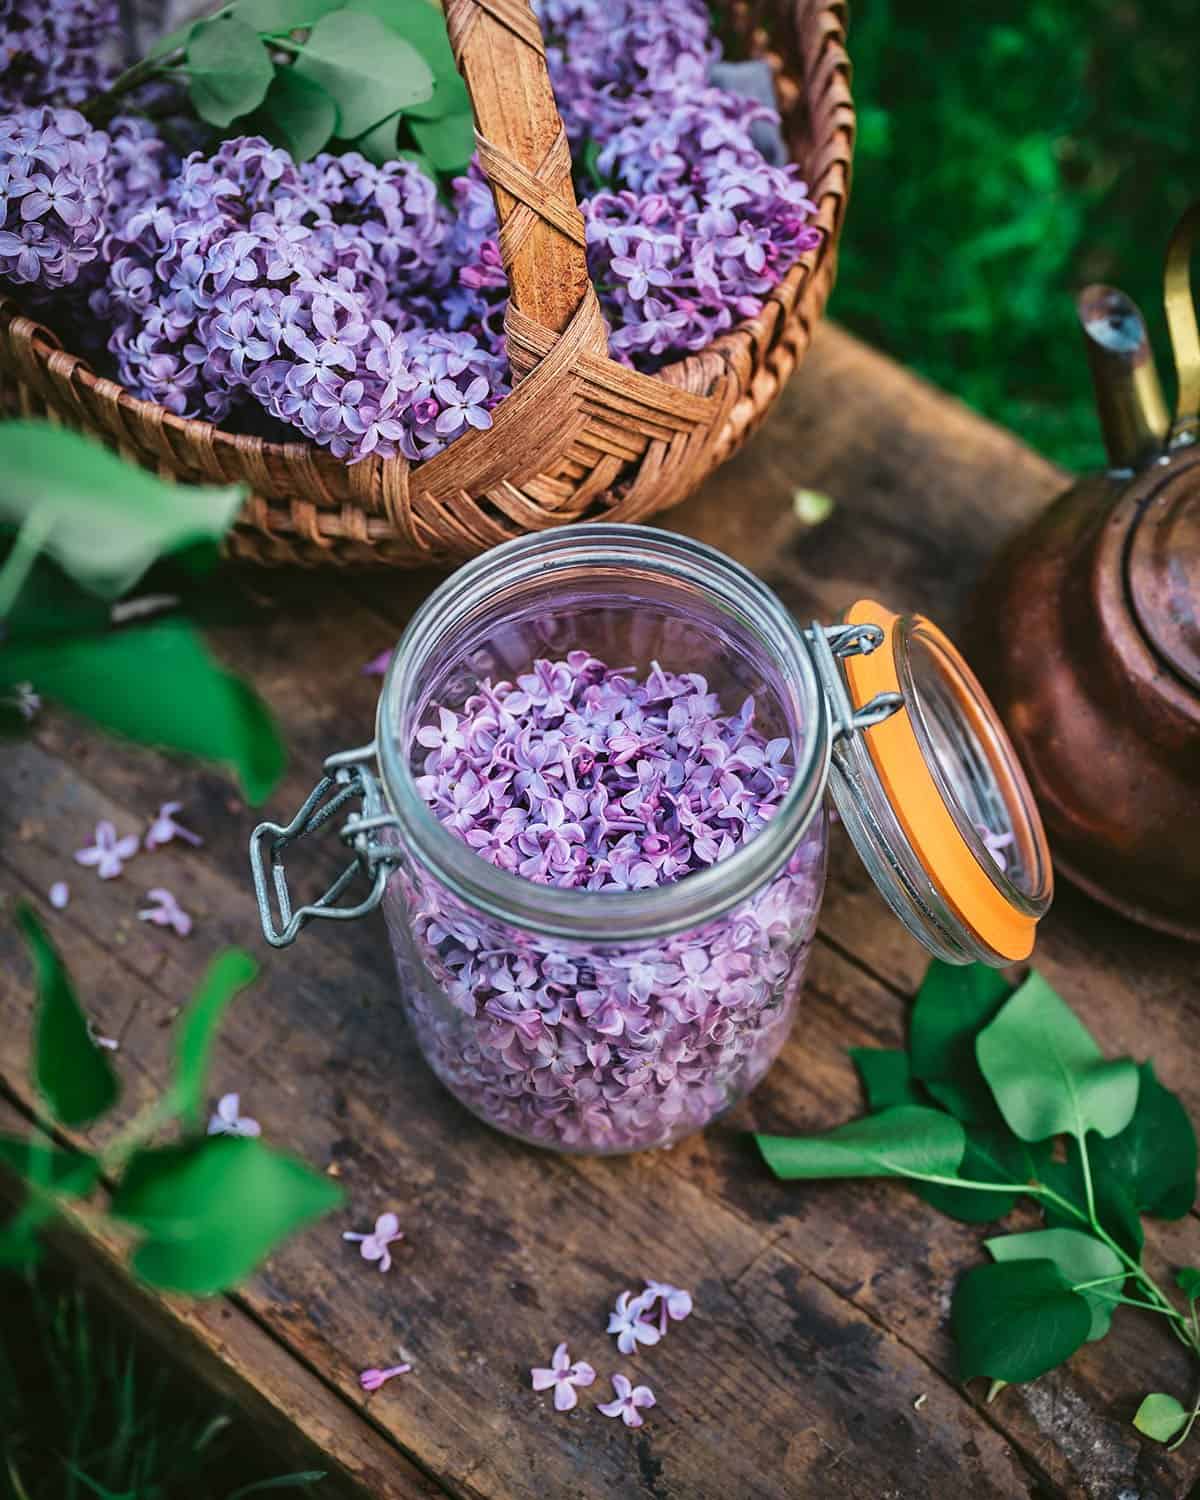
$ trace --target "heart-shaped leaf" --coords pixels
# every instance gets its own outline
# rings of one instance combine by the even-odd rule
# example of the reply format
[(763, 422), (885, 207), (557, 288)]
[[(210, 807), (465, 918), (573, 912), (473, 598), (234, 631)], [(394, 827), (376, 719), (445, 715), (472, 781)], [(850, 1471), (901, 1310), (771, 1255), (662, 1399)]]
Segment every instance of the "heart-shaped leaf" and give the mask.
[(982, 1027), (994, 1016), (1011, 988), (997, 970), (981, 964), (953, 965), (935, 960), (929, 965), (912, 1009), (910, 1020), (910, 1055), (913, 1074), (941, 1104), (966, 1123), (997, 1124), (995, 1103), (975, 1058), (975, 1038)]
[(20, 526), (35, 517), (42, 548), (72, 579), (102, 598), (115, 599), (135, 584), (156, 558), (200, 543), (217, 541), (230, 528), (246, 492), (241, 487), (207, 488), (170, 484), (140, 468), (127, 464), (95, 442), (45, 422), (17, 421), (0, 423), (0, 520)]
[(1009, 1128), (1023, 1140), (1040, 1141), (1054, 1135), (1070, 1134), (1081, 1140), (1089, 1129), (1111, 1138), (1126, 1128), (1136, 1109), (1139, 1081), (1136, 1065), (1129, 1059), (1106, 1061), (1093, 1038), (1068, 1006), (1039, 974), (1033, 972), (976, 1038), (977, 1060)]
[(206, 1095), (206, 1083), (211, 1049), (226, 1008), (238, 992), (254, 980), (259, 968), (249, 954), (239, 949), (230, 949), (219, 955), (211, 964), (178, 1024), (173, 1103), (187, 1125), (195, 1127), (201, 1123)]
[(211, 1295), (240, 1283), (283, 1238), (337, 1206), (342, 1196), (335, 1184), (303, 1163), (252, 1138), (217, 1135), (136, 1153), (111, 1203), (112, 1214), (141, 1228), (146, 1237), (133, 1256), (133, 1268), (152, 1285), (198, 1296)]
[(284, 752), (268, 710), (250, 688), (219, 668), (196, 633), (179, 620), (166, 620), (95, 637), (0, 647), (0, 679), (10, 682), (32, 681), (44, 695), (106, 728), (138, 742), (182, 751), (234, 766), (249, 800), (256, 804), (268, 795), (283, 772)]
[(904, 1104), (849, 1123), (823, 1136), (791, 1138), (758, 1134), (755, 1138), (770, 1169), (782, 1179), (937, 1175), (955, 1176), (966, 1146), (963, 1128), (953, 1117), (936, 1110)]
[(334, 99), (339, 111), (338, 133), (345, 138), (356, 138), (389, 115), (431, 98), (433, 91), (433, 74), (418, 50), (373, 16), (346, 9), (323, 17), (313, 28), (294, 65), (297, 72), (323, 88)]
[(271, 35), (282, 34), (311, 27), (324, 16), (342, 8), (342, 0), (235, 0), (226, 10), (236, 18), (260, 34)]
[(1176, 1275), (1176, 1285), (1182, 1290), (1189, 1301), (1195, 1301), (1200, 1295), (1200, 1270), (1188, 1266), (1179, 1270)]
[(1133, 1419), (1133, 1424), (1138, 1431), (1160, 1443), (1167, 1443), (1179, 1433), (1189, 1419), (1189, 1413), (1176, 1398), (1168, 1394), (1154, 1393), (1146, 1396), (1140, 1405)]
[(902, 1104), (921, 1105), (925, 1102), (913, 1084), (910, 1071), (908, 1054), (901, 1050), (889, 1049), (851, 1048), (849, 1054), (861, 1078), (868, 1107), (871, 1111), (879, 1111)]
[(33, 962), (37, 989), (37, 1012), (35, 1026), (34, 1083), (56, 1119), (68, 1126), (85, 1125), (110, 1109), (119, 1096), (119, 1085), (105, 1052), (93, 1042), (66, 970), (54, 946), (31, 907), (21, 905), (16, 914)]
[(261, 105), (274, 76), (274, 68), (269, 54), (254, 28), (231, 13), (226, 12), (194, 26), (188, 38), (185, 52), (192, 104), (201, 118), (222, 129)]
[(1011, 1383), (1033, 1380), (1067, 1359), (1086, 1341), (1091, 1325), (1091, 1311), (1084, 1297), (1074, 1292), (1058, 1267), (1049, 1258), (983, 1265), (970, 1270), (958, 1285), (952, 1306), (951, 1321), (958, 1348), (960, 1378), (965, 1381), (981, 1375)]
[(1190, 1211), (1196, 1194), (1197, 1146), (1195, 1131), (1179, 1099), (1157, 1080), (1152, 1062), (1144, 1062), (1139, 1069), (1140, 1079), (1136, 1109), (1127, 1127), (1109, 1140), (1101, 1140), (1092, 1144), (1092, 1159), (1106, 1165), (1116, 1177), (1126, 1184), (1137, 1210), (1170, 1219), (1181, 1218)]
[[(1055, 1228), (1002, 1236), (985, 1241), (985, 1246), (997, 1262), (1049, 1259), (1053, 1262), (1072, 1286), (1119, 1276), (1123, 1269), (1120, 1259), (1112, 1249), (1090, 1234), (1067, 1228)], [(1108, 1333), (1117, 1303), (1113, 1300), (1121, 1289), (1121, 1280), (1112, 1280), (1107, 1286), (1090, 1288), (1079, 1292), (1091, 1308), (1091, 1325), (1087, 1338), (1092, 1342)]]
[(427, 64), (433, 77), (433, 89), (429, 99), (408, 105), (405, 112), (418, 119), (433, 120), (451, 113), (470, 112), (470, 99), (456, 65), (450, 45), (444, 15), (440, 7), (429, 0), (354, 0), (348, 9), (373, 16), (417, 49)]
[(296, 162), (309, 161), (324, 148), (336, 132), (338, 117), (337, 106), (324, 89), (292, 68), (280, 68), (276, 72), (263, 105), (263, 110), (270, 121), (276, 135)]

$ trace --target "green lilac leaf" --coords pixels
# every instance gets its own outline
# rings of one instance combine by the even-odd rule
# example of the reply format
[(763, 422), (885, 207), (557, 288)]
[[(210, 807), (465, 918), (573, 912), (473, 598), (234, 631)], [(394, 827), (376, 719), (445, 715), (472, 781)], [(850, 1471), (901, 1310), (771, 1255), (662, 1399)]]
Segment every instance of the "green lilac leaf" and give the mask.
[(1162, 1443), (1167, 1443), (1178, 1434), (1188, 1420), (1189, 1413), (1176, 1398), (1168, 1394), (1154, 1393), (1146, 1396), (1140, 1405), (1133, 1419), (1133, 1426), (1144, 1435)]
[(135, 1153), (112, 1202), (111, 1214), (140, 1228), (146, 1236), (133, 1255), (133, 1267), (144, 1280), (160, 1288), (206, 1297), (239, 1284), (284, 1238), (339, 1205), (343, 1195), (334, 1183), (296, 1159), (269, 1147), (259, 1139), (220, 1135)]
[[(1139, 1260), (1145, 1240), (1142, 1222), (1125, 1182), (1104, 1163), (1095, 1158), (1091, 1148), (1095, 1145), (1094, 1137), (1089, 1146), (1094, 1203), (1097, 1220), (1106, 1233), (1135, 1260)], [(1046, 1162), (1041, 1171), (1042, 1182), (1073, 1204), (1086, 1216), (1087, 1198), (1079, 1146), (1073, 1138), (1067, 1141), (1067, 1160), (1063, 1162)], [(1043, 1217), (1047, 1227), (1080, 1227), (1080, 1219), (1048, 1203), (1043, 1203)]]
[(852, 1048), (849, 1055), (860, 1075), (868, 1107), (872, 1111), (878, 1111), (902, 1104), (920, 1105), (924, 1102), (919, 1092), (912, 1084), (908, 1056), (903, 1050)]
[(35, 1228), (21, 1228), (14, 1229), (6, 1228), (0, 1229), (0, 1270), (26, 1270), (41, 1263), (44, 1253)]
[(913, 1075), (950, 1111), (966, 1123), (997, 1124), (996, 1106), (975, 1057), (975, 1038), (980, 1029), (993, 1018), (1011, 987), (996, 970), (983, 964), (953, 965), (934, 959), (929, 966), (913, 1006), (910, 1021), (910, 1054)]
[(409, 119), (409, 126), (417, 144), (440, 173), (460, 173), (465, 170), (475, 149), (474, 120), (473, 113), (469, 112), (450, 114), (439, 120), (423, 121), (414, 117)]
[(429, 99), (433, 92), (433, 75), (425, 61), (414, 47), (373, 16), (347, 10), (325, 16), (314, 27), (294, 66), (298, 72), (323, 88), (336, 102), (339, 112), (339, 135), (348, 138), (358, 137), (392, 113)]
[(1182, 1290), (1189, 1301), (1195, 1301), (1200, 1295), (1200, 1270), (1190, 1267), (1186, 1267), (1177, 1272), (1175, 1279), (1177, 1287)]
[[(111, 617), (111, 605), (73, 581), (58, 565), (42, 554), (36, 559), (3, 623), (5, 639), (37, 640), (102, 631), (108, 627)], [(0, 532), (0, 562), (7, 552), (13, 533), (4, 527)], [(4, 667), (0, 662), (0, 683)]]
[(145, 58), (147, 62), (159, 59), (176, 50), (184, 47), (193, 30), (199, 23), (198, 19), (193, 19), (161, 37), (146, 51)]
[(1127, 1185), (1137, 1210), (1171, 1220), (1188, 1214), (1196, 1197), (1197, 1139), (1187, 1113), (1177, 1096), (1158, 1082), (1152, 1062), (1145, 1062), (1139, 1067), (1140, 1081), (1136, 1110), (1126, 1128), (1110, 1140), (1099, 1140), (1090, 1147), (1093, 1161), (1101, 1161)]
[(26, 941), (34, 967), (37, 992), (34, 1056), (34, 1083), (56, 1119), (67, 1126), (85, 1125), (110, 1109), (119, 1097), (119, 1083), (105, 1052), (93, 1042), (64, 964), (33, 910), (22, 904), (17, 911), (17, 920)]
[(213, 960), (178, 1025), (175, 1053), (174, 1104), (188, 1126), (196, 1127), (201, 1123), (206, 1097), (206, 1082), (212, 1046), (225, 1011), (232, 999), (257, 976), (258, 966), (249, 954), (239, 949), (229, 949)]
[(324, 16), (342, 7), (342, 0), (236, 0), (227, 8), (230, 14), (260, 34), (281, 34), (311, 27)]
[[(1123, 1269), (1122, 1262), (1113, 1250), (1092, 1235), (1075, 1229), (1054, 1228), (1022, 1233), (1017, 1233), (986, 1240), (985, 1247), (997, 1262), (1049, 1259), (1053, 1262), (1072, 1285), (1120, 1275)], [(1113, 1299), (1121, 1291), (1121, 1281), (1113, 1281), (1109, 1286), (1092, 1288), (1079, 1292), (1091, 1309), (1091, 1326), (1087, 1337), (1090, 1342), (1103, 1337), (1108, 1333), (1117, 1303)]]
[(853, 1177), (910, 1177), (922, 1174), (955, 1176), (963, 1156), (965, 1139), (961, 1125), (949, 1115), (927, 1108), (905, 1104), (852, 1122), (824, 1135), (812, 1137), (787, 1137), (756, 1135), (756, 1141), (770, 1169), (781, 1179), (811, 1179)]
[(1140, 1074), (1131, 1059), (1108, 1061), (1076, 1015), (1040, 975), (1033, 973), (1004, 1004), (995, 1018), (978, 1035), (975, 1048), (979, 1064), (1009, 1128), (1023, 1140), (1038, 1141), (1066, 1133), (1081, 1139), (1089, 1129), (1107, 1137), (1115, 1136), (1128, 1125), (1136, 1107)]
[(49, 527), (41, 549), (79, 584), (104, 599), (115, 599), (135, 584), (157, 558), (200, 542), (217, 540), (230, 528), (246, 492), (239, 486), (215, 488), (171, 484), (138, 467), (126, 463), (92, 440), (36, 420), (0, 423), (0, 521), (20, 526), (37, 512), (37, 524)]
[(338, 113), (336, 104), (324, 89), (292, 68), (282, 68), (276, 71), (262, 107), (280, 140), (295, 161), (304, 162), (312, 159), (327, 145), (337, 129)]
[(429, 98), (407, 106), (405, 112), (415, 119), (436, 120), (448, 114), (471, 112), (470, 99), (454, 59), (442, 10), (428, 0), (354, 0), (349, 9), (374, 16), (416, 49), (427, 64), (433, 77), (433, 89)]
[[(970, 1124), (965, 1127), (966, 1147), (958, 1175), (966, 1179), (991, 1183), (1029, 1183), (1040, 1179), (1043, 1162), (1049, 1159), (1050, 1145), (1031, 1146), (1018, 1140), (1005, 1130)], [(912, 1185), (918, 1196), (940, 1212), (966, 1223), (989, 1223), (1004, 1217), (1013, 1210), (1021, 1191), (1014, 1188), (1012, 1194), (916, 1182)]]
[(967, 1381), (979, 1375), (1014, 1383), (1035, 1379), (1069, 1358), (1087, 1339), (1091, 1325), (1091, 1311), (1084, 1297), (1074, 1292), (1054, 1262), (1045, 1258), (979, 1266), (966, 1273), (955, 1292), (950, 1319), (958, 1348), (960, 1379)]
[(0, 670), (7, 682), (30, 681), (47, 697), (114, 732), (141, 743), (185, 752), (233, 766), (251, 803), (261, 802), (275, 786), (284, 768), (284, 750), (267, 707), (249, 687), (216, 665), (197, 633), (180, 620), (163, 620), (141, 627), (49, 644), (18, 645), (0, 649)]
[[(398, 146), (398, 127), (404, 116), (400, 111), (386, 118), (354, 142), (355, 148), (369, 161), (378, 166), (383, 166), (399, 158), (400, 152)], [(435, 175), (430, 163), (429, 175)]]
[(0, 1162), (23, 1179), (30, 1180), (35, 1175), (34, 1156), (41, 1155), (45, 1185), (58, 1193), (73, 1196), (82, 1196), (91, 1191), (99, 1177), (99, 1164), (95, 1157), (84, 1153), (65, 1150), (48, 1146), (36, 1152), (33, 1143), (24, 1137), (0, 1136)]
[(232, 14), (223, 13), (194, 27), (188, 39), (185, 53), (188, 71), (189, 90), (194, 108), (201, 118), (221, 129), (261, 106), (274, 75), (274, 68), (269, 53), (253, 28)]

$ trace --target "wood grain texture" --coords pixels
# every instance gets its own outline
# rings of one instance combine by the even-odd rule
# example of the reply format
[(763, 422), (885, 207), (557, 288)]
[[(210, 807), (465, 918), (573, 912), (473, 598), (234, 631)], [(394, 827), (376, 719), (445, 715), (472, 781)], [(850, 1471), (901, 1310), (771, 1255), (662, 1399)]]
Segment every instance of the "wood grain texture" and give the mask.
[[(263, 979), (234, 1009), (220, 1047), (214, 1089), (237, 1088), (268, 1134), (341, 1177), (349, 1207), (280, 1250), (234, 1304), (274, 1347), (260, 1374), (263, 1398), (346, 1464), (341, 1429), (285, 1404), (292, 1360), (395, 1452), (405, 1474), (432, 1474), (450, 1495), (477, 1497), (845, 1497), (1038, 1496), (1175, 1500), (1200, 1479), (1200, 1458), (1141, 1442), (1128, 1420), (1146, 1389), (1188, 1390), (1184, 1354), (1155, 1318), (1124, 1308), (1105, 1343), (1089, 1346), (1062, 1371), (983, 1405), (957, 1384), (946, 1319), (955, 1278), (979, 1260), (983, 1231), (944, 1220), (894, 1183), (779, 1185), (758, 1164), (744, 1131), (827, 1128), (861, 1109), (847, 1047), (896, 1044), (924, 961), (839, 840), (800, 1026), (770, 1076), (736, 1115), (669, 1152), (604, 1161), (562, 1159), (513, 1144), (476, 1124), (432, 1080), (399, 1016), (390, 957), (376, 921), (306, 934), (302, 949), (271, 955), (258, 940), (244, 857), (252, 817), (218, 775), (104, 740), (51, 714), (31, 742), (5, 757), (0, 805), (0, 888), (35, 900), (66, 872), (75, 898), (50, 920), (102, 1030), (119, 1037), (129, 1107), (153, 1095), (165, 1075), (172, 1015), (217, 946), (238, 941), (263, 955)], [(762, 437), (670, 518), (672, 525), (723, 547), (766, 577), (802, 617), (830, 614), (866, 591), (953, 623), (985, 558), (1064, 478), (1017, 443), (833, 329), (823, 331)], [(240, 575), (238, 618), (214, 629), (214, 643), (272, 702), (292, 748), (293, 766), (268, 813), (289, 813), (309, 789), (324, 754), (369, 738), (376, 686), (359, 667), (390, 640), (436, 574), (344, 577)], [(1160, 1074), (1198, 1118), (1196, 952), (1141, 932), (1066, 891), (1046, 925), (1037, 961), (1110, 1051), (1153, 1052)], [(635, 1364), (660, 1404), (639, 1434), (584, 1409), (561, 1418), (528, 1389), (527, 1371), (563, 1339), (602, 1373), (627, 1367), (601, 1329), (614, 1294), (648, 1274), (693, 1287), (698, 1311)], [(181, 798), (207, 845), (140, 856), (121, 881), (101, 882), (65, 864), (101, 815), (130, 831), (167, 796)], [(8, 923), (0, 931), (0, 1077), (23, 1100), (29, 999), (27, 966)], [(381, 1277), (339, 1239), (392, 1207), (407, 1231), (392, 1273)], [(134, 907), (147, 884), (167, 884), (198, 920), (187, 943), (136, 921)], [(1152, 1227), (1149, 1257), (1160, 1270), (1199, 1257), (1196, 1220)], [(827, 490), (837, 505), (815, 531), (796, 520), (790, 498), (797, 484)], [(405, 1356), (416, 1368), (369, 1399), (356, 1388), (357, 1369)], [(308, 870), (316, 888), (337, 862), (333, 850), (314, 850)], [(188, 1337), (222, 1354), (202, 1321)]]

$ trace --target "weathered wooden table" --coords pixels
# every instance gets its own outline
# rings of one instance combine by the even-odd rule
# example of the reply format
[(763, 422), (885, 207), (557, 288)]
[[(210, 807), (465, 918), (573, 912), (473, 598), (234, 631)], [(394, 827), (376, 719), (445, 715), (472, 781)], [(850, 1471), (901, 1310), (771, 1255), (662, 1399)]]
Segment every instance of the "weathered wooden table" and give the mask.
[[(164, 799), (180, 799), (207, 842), (200, 852), (173, 845), (156, 856), (155, 873), (198, 918), (186, 942), (133, 920), (138, 874), (104, 884), (75, 869), (70, 909), (48, 918), (101, 1030), (119, 1037), (128, 1106), (146, 1101), (165, 1077), (171, 1018), (213, 951), (233, 942), (262, 953), (262, 981), (235, 1007), (220, 1048), (217, 1084), (238, 1091), (269, 1136), (341, 1178), (347, 1209), (289, 1243), (236, 1295), (201, 1303), (156, 1298), (130, 1283), (111, 1244), (76, 1239), (69, 1251), (169, 1348), (248, 1411), (270, 1441), (321, 1455), (336, 1477), (323, 1491), (406, 1497), (746, 1500), (761, 1497), (1184, 1497), (1200, 1475), (1200, 1441), (1172, 1456), (1138, 1438), (1128, 1421), (1147, 1389), (1188, 1390), (1185, 1352), (1147, 1315), (1123, 1308), (1105, 1342), (1086, 1346), (1065, 1369), (983, 1405), (981, 1388), (958, 1385), (946, 1318), (956, 1276), (980, 1259), (981, 1230), (945, 1220), (896, 1183), (785, 1185), (772, 1181), (746, 1139), (747, 1127), (806, 1132), (836, 1124), (861, 1110), (848, 1046), (897, 1044), (925, 958), (887, 911), (843, 839), (838, 840), (801, 1023), (769, 1077), (735, 1116), (670, 1152), (610, 1160), (569, 1159), (527, 1149), (485, 1129), (440, 1090), (404, 1028), (380, 920), (313, 930), (299, 949), (272, 954), (259, 939), (244, 850), (254, 818), (220, 775), (111, 742), (51, 713), (30, 743), (4, 754), (0, 875), (8, 899), (43, 897), (100, 817), (131, 831)], [(723, 547), (765, 577), (801, 616), (828, 615), (865, 591), (953, 624), (987, 556), (1064, 482), (1061, 474), (1016, 442), (832, 328), (826, 328), (762, 434), (666, 523)], [(370, 738), (375, 688), (360, 665), (393, 640), (431, 576), (318, 577), (240, 575), (246, 622), (217, 632), (215, 644), (272, 702), (292, 750), (291, 771), (267, 812), (291, 815), (328, 752)], [(1139, 930), (1063, 888), (1039, 944), (1037, 962), (1112, 1053), (1153, 1054), (1161, 1077), (1200, 1119), (1197, 952)], [(562, 1338), (606, 1373), (617, 1365), (602, 1323), (616, 1292), (648, 1275), (694, 1289), (696, 1314), (638, 1362), (660, 1403), (638, 1433), (582, 1408), (564, 1417), (529, 1389), (528, 1373)], [(9, 922), (0, 927), (0, 1063), (8, 1124), (28, 1107), (29, 971)], [(390, 1274), (378, 1275), (340, 1237), (392, 1208), (407, 1233)], [(1200, 1238), (1194, 1219), (1150, 1228), (1151, 1263), (1195, 1262)], [(798, 484), (829, 492), (837, 507), (825, 524), (807, 529), (792, 512)], [(358, 1389), (357, 1371), (406, 1358), (415, 1369), (369, 1398)]]

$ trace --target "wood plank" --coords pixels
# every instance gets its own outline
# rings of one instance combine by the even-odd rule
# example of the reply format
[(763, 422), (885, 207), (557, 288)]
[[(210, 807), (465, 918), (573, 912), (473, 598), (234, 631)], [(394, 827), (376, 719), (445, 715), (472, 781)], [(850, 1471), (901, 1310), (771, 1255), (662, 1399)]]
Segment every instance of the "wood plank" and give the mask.
[[(221, 1049), (218, 1084), (240, 1089), (269, 1132), (320, 1164), (336, 1162), (352, 1194), (353, 1223), (395, 1206), (410, 1236), (391, 1276), (365, 1275), (326, 1225), (285, 1248), (243, 1294), (250, 1315), (457, 1495), (959, 1494), (963, 1490), (1112, 1497), (1115, 1477), (1144, 1497), (1182, 1495), (1197, 1479), (1196, 1460), (1140, 1443), (1127, 1421), (1146, 1388), (1187, 1389), (1181, 1353), (1149, 1317), (1125, 1309), (1110, 1340), (1081, 1352), (1067, 1370), (976, 1411), (956, 1388), (945, 1319), (955, 1274), (977, 1261), (980, 1233), (940, 1218), (893, 1184), (786, 1187), (769, 1180), (738, 1128), (820, 1129), (859, 1110), (847, 1046), (897, 1040), (923, 961), (839, 842), (802, 1024), (777, 1067), (739, 1115), (670, 1153), (613, 1162), (565, 1161), (515, 1146), (477, 1126), (434, 1085), (399, 1020), (389, 957), (378, 926), (324, 930), (296, 954), (270, 957), (263, 983), (235, 1014)], [(835, 330), (825, 329), (762, 436), (665, 523), (716, 543), (765, 575), (801, 614), (832, 614), (863, 591), (952, 620), (987, 552), (1062, 483), (1051, 466)], [(98, 816), (112, 815), (123, 832), (167, 796), (181, 797), (209, 840), (204, 852), (161, 850), (152, 869), (203, 922), (188, 945), (132, 919), (136, 875), (105, 885), (76, 872), (76, 901), (55, 922), (104, 1029), (120, 1028), (131, 1098), (147, 1097), (164, 1075), (170, 1014), (217, 944), (252, 938), (244, 848), (251, 817), (216, 774), (118, 746), (54, 717), (4, 768), (2, 881), (10, 891), (45, 890)], [(431, 575), (339, 577), (240, 575), (260, 609), (214, 633), (219, 647), (273, 702), (295, 759), (271, 811), (289, 811), (308, 790), (324, 753), (370, 738), (375, 686), (358, 667), (392, 638)], [(1197, 1111), (1193, 965), (1180, 946), (1142, 935), (1068, 895), (1038, 958), (1111, 1050), (1141, 1048), (1149, 1035), (1163, 1075)], [(564, 1336), (605, 1373), (616, 1365), (600, 1331), (605, 1304), (639, 1272), (697, 1284), (699, 1312), (640, 1362), (662, 1404), (637, 1439), (595, 1416), (548, 1417), (525, 1386), (525, 1370)], [(0, 1075), (20, 1078), (27, 991), (10, 934), (0, 937)], [(366, 1403), (353, 1383), (355, 1368), (404, 1350), (419, 1369)], [(838, 506), (822, 527), (804, 528), (790, 506), (795, 484), (828, 489)], [(1155, 1229), (1150, 1254), (1163, 1263), (1194, 1257), (1191, 1224)], [(337, 858), (314, 853), (314, 885)]]

